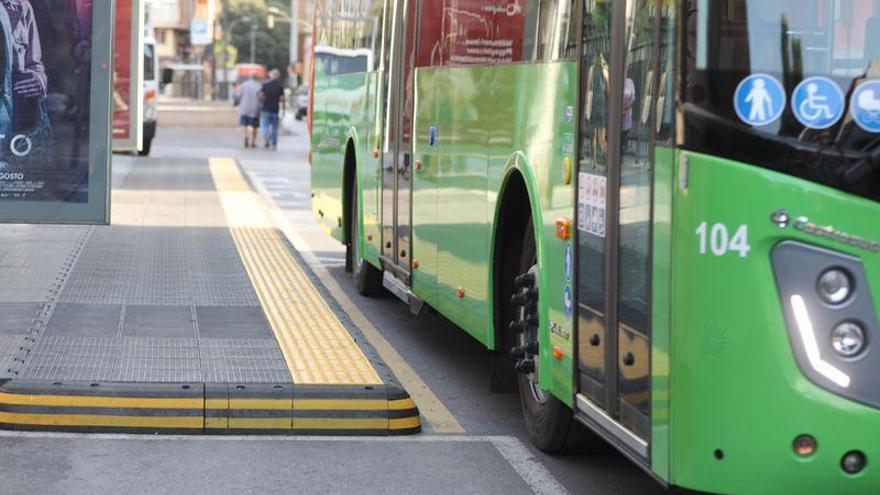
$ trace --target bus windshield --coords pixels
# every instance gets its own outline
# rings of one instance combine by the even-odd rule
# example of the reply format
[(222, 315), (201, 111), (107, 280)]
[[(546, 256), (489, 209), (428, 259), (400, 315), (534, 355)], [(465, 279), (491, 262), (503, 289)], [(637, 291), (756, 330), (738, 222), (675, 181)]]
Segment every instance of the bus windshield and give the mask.
[(685, 21), (683, 111), (686, 120), (682, 143), (685, 148), (772, 169), (880, 201), (880, 25), (880, 2), (873, 0), (691, 0), (685, 3)]
[(144, 43), (144, 81), (153, 81), (156, 79), (155, 70), (155, 60), (154, 45), (149, 43)]

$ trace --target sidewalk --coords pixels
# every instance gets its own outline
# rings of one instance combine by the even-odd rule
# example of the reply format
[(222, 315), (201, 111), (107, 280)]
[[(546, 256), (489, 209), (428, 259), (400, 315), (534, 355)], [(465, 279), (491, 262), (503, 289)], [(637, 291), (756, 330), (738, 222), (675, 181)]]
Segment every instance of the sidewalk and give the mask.
[(31, 429), (166, 432), (231, 432), (397, 434), (419, 432), (418, 410), (374, 351), (338, 308), (273, 223), (262, 198), (253, 190), (233, 159), (115, 157), (111, 227), (0, 226), (0, 276), (6, 282), (0, 292), (0, 426)]
[[(166, 129), (177, 128), (201, 128), (210, 129), (237, 128), (239, 121), (238, 108), (230, 101), (202, 101), (185, 98), (180, 98), (161, 96), (159, 101), (158, 112), (159, 126)], [(288, 110), (281, 122), (281, 132), (286, 135), (293, 135), (304, 132), (304, 122), (294, 119), (294, 111)]]
[(230, 128), (238, 126), (238, 111), (231, 101), (203, 101), (184, 98), (177, 98), (162, 95), (159, 100), (158, 115), (159, 126), (163, 128), (193, 127), (210, 128)]

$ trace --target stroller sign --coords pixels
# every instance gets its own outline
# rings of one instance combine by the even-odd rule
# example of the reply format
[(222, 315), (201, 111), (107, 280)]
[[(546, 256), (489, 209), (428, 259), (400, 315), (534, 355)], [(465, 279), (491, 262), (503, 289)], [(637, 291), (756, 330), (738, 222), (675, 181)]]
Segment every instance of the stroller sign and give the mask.
[(880, 81), (873, 80), (860, 84), (853, 94), (850, 105), (853, 119), (861, 128), (868, 132), (875, 133), (880, 133)]

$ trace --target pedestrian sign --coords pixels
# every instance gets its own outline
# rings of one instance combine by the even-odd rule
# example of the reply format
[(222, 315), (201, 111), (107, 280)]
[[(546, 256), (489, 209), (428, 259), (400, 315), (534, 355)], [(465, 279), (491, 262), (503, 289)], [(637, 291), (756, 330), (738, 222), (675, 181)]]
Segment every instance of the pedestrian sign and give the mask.
[(797, 86), (792, 95), (792, 110), (798, 121), (806, 127), (812, 129), (826, 129), (836, 124), (843, 116), (845, 109), (843, 92), (835, 82), (825, 77), (812, 77), (804, 80)]
[(850, 104), (852, 117), (857, 124), (863, 129), (868, 132), (875, 133), (880, 133), (880, 80), (872, 80), (860, 84), (854, 92)]
[(734, 97), (734, 108), (738, 117), (745, 123), (755, 127), (759, 127), (771, 124), (780, 118), (786, 106), (786, 93), (781, 83), (775, 77), (765, 74), (754, 74), (741, 81), (736, 90)]

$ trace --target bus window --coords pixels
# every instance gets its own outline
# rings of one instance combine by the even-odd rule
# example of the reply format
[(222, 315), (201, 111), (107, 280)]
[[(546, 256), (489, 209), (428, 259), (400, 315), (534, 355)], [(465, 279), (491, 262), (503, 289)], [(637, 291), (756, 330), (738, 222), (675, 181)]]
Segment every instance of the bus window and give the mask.
[(576, 42), (576, 24), (572, 21), (575, 10), (575, 4), (573, 0), (542, 0), (540, 8), (540, 17), (538, 27), (538, 34), (536, 56), (536, 60), (547, 61), (567, 59), (575, 56)]
[[(685, 51), (684, 146), (689, 150), (716, 155), (775, 170), (872, 198), (880, 198), (880, 183), (853, 179), (848, 170), (870, 170), (860, 165), (877, 147), (878, 133), (869, 131), (854, 118), (850, 103), (861, 83), (880, 77), (877, 37), (880, 33), (880, 8), (875, 0), (691, 0), (685, 21), (690, 47)], [(767, 104), (772, 95), (762, 96), (763, 106), (751, 105), (748, 114), (737, 109), (746, 108), (746, 103), (735, 103), (735, 93), (749, 79), (761, 78), (762, 87), (771, 83), (777, 103)], [(818, 103), (795, 107), (790, 101), (797, 89), (805, 82), (821, 93)], [(749, 139), (750, 146), (741, 146), (741, 139)]]
[(324, 75), (340, 75), (360, 73), (377, 70), (378, 58), (382, 37), (384, 0), (326, 0), (316, 3), (315, 29), (317, 34), (315, 40), (315, 70)]
[(578, 257), (583, 262), (578, 263), (579, 327), (579, 368), (586, 380), (581, 384), (586, 394), (599, 405), (605, 406), (607, 402), (606, 350), (605, 345), (610, 329), (606, 329), (605, 308), (607, 286), (605, 268), (606, 264), (607, 172), (608, 142), (607, 138), (609, 66), (611, 55), (611, 2), (587, 2), (583, 22), (583, 45), (582, 62), (584, 78), (581, 84), (583, 106), (582, 111), (580, 146), (578, 220)]

